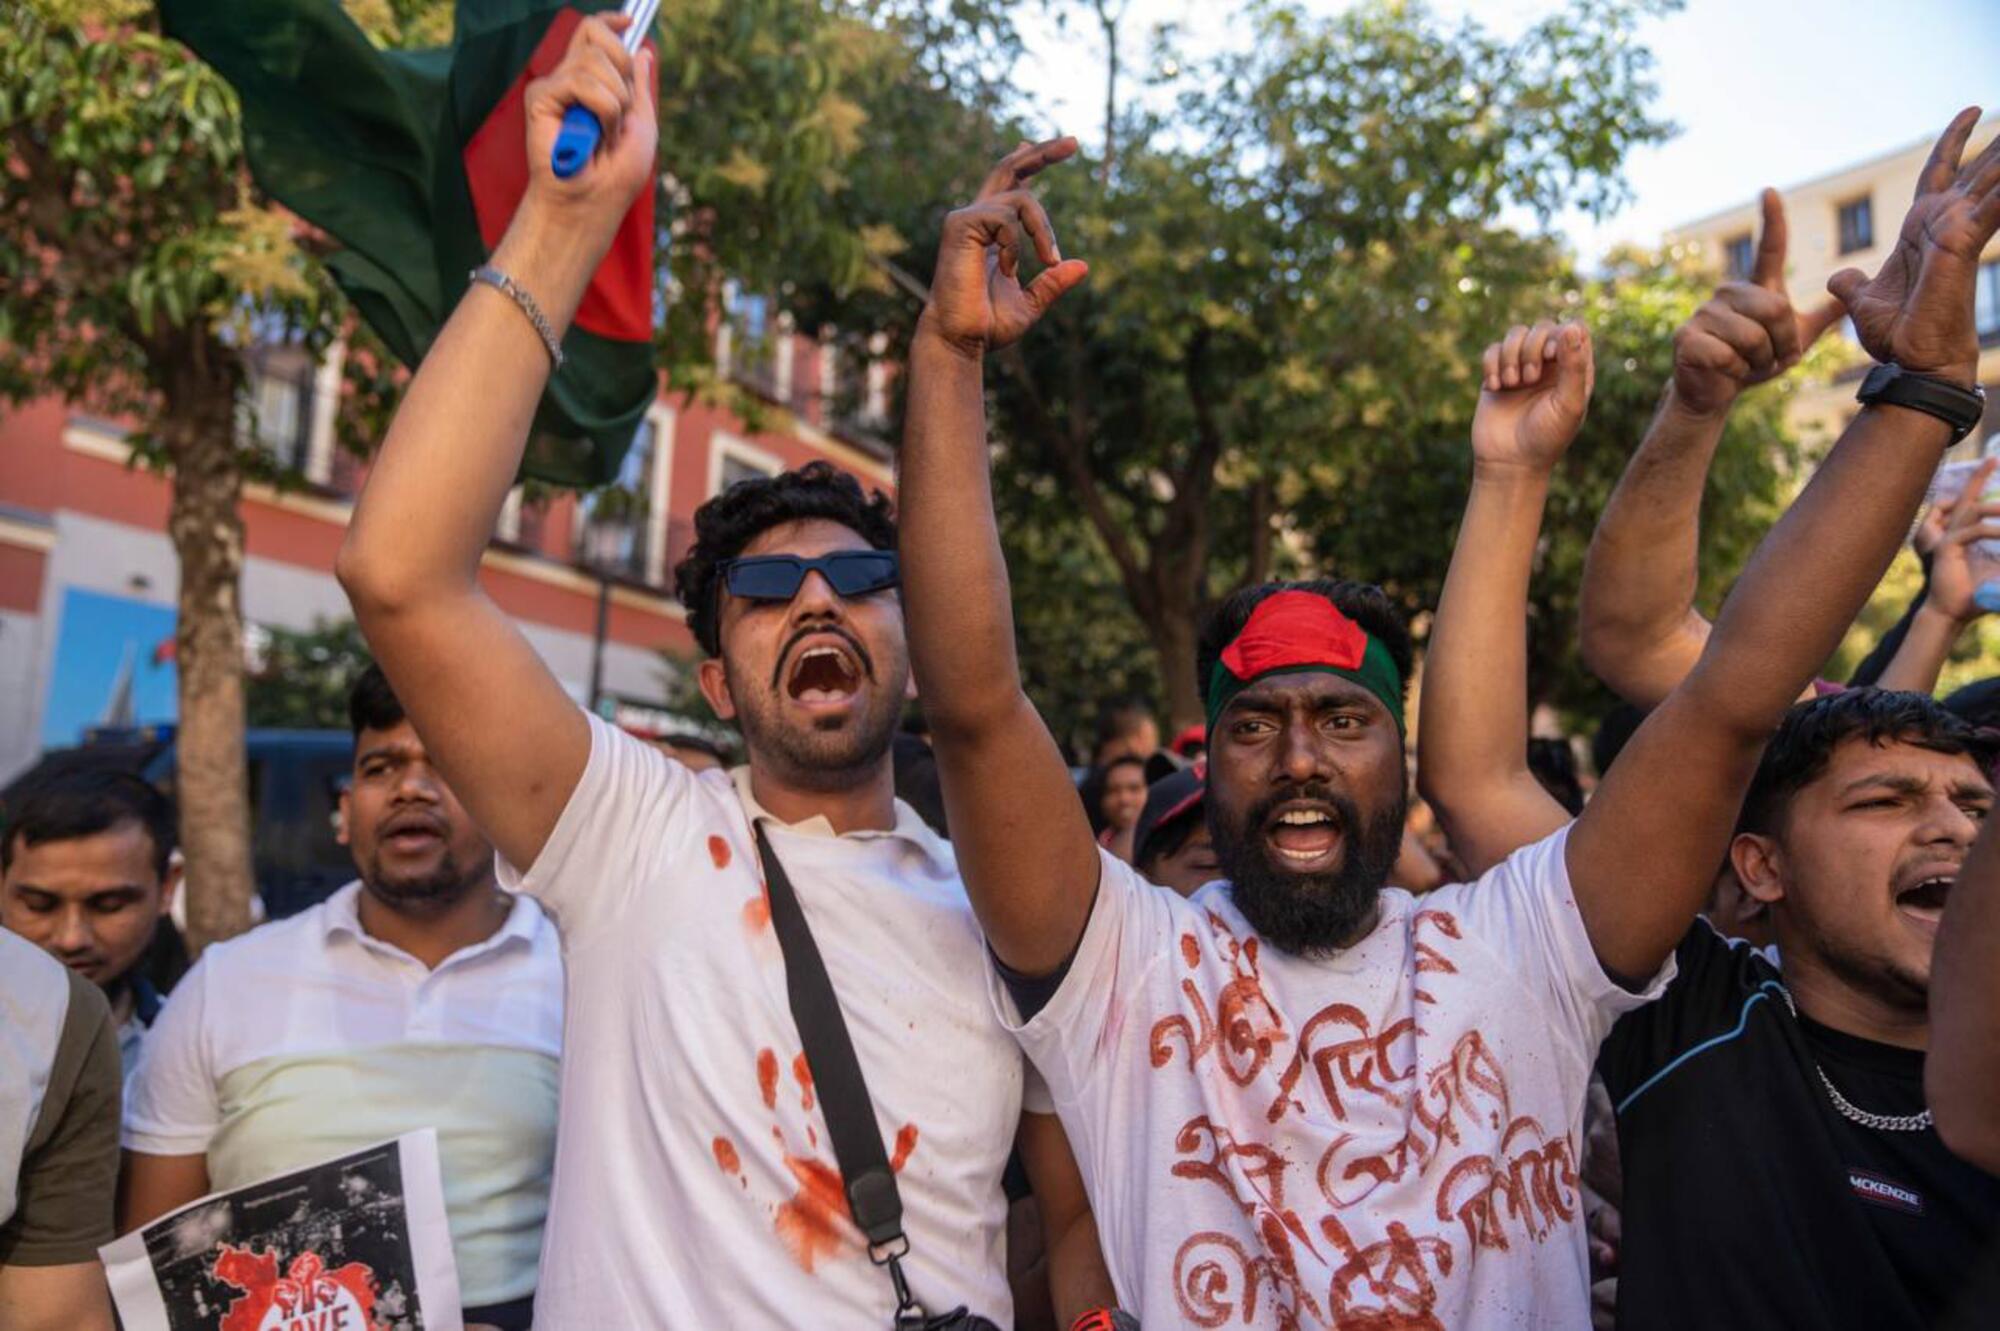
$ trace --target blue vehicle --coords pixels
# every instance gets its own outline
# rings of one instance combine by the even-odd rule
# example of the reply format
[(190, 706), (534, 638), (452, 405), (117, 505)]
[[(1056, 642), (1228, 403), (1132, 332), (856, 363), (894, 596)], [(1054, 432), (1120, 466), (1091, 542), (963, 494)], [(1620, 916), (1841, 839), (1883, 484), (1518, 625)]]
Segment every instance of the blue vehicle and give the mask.
[[(314, 905), (356, 875), (349, 852), (334, 839), (338, 794), (352, 772), (352, 739), (347, 731), (250, 729), (246, 737), (251, 809), (253, 872), (269, 919), (286, 917)], [(75, 766), (108, 767), (137, 772), (171, 796), (175, 782), (175, 734), (172, 725), (91, 732), (80, 746), (51, 750), (0, 792), (0, 806), (18, 788), (46, 774)]]

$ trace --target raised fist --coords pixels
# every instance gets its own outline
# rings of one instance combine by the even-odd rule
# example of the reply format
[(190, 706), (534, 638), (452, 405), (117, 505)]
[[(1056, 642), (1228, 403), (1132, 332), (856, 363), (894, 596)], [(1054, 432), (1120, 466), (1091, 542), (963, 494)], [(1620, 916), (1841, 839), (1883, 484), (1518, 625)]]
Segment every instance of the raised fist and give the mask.
[[(1025, 184), (1041, 169), (1071, 157), (1077, 150), (1076, 140), (1066, 137), (1035, 144), (1023, 143), (994, 166), (973, 203), (947, 216), (923, 326), (956, 349), (975, 355), (1008, 345), (1025, 333), (1059, 297), (1082, 281), (1089, 269), (1081, 260), (1063, 260), (1047, 213)], [(1020, 235), (1025, 231), (1044, 270), (1024, 287), (1019, 280)]]
[(1829, 300), (1800, 315), (1793, 309), (1783, 279), (1789, 232), (1782, 203), (1775, 190), (1766, 189), (1762, 196), (1763, 228), (1749, 281), (1725, 283), (1675, 335), (1674, 390), (1682, 405), (1699, 413), (1724, 412), (1743, 389), (1768, 380), (1789, 370), (1844, 312), (1839, 300)]
[(1475, 465), (1552, 470), (1562, 457), (1584, 422), (1594, 383), (1594, 357), (1589, 331), (1580, 323), (1558, 325), (1545, 321), (1531, 327), (1515, 325), (1501, 341), (1488, 346), (1483, 357), (1482, 390), (1472, 429)]
[[(620, 13), (585, 18), (577, 25), (561, 63), (550, 74), (529, 84), (524, 95), (530, 198), (560, 207), (588, 224), (601, 224), (607, 236), (618, 226), (641, 189), (650, 187), (656, 175), (657, 126), (656, 85), (653, 54), (644, 48), (635, 56), (626, 52), (619, 37), (631, 20)], [(583, 169), (567, 179), (556, 178), (551, 165), (552, 151), (566, 110), (576, 104), (593, 111), (603, 128), (598, 152)]]

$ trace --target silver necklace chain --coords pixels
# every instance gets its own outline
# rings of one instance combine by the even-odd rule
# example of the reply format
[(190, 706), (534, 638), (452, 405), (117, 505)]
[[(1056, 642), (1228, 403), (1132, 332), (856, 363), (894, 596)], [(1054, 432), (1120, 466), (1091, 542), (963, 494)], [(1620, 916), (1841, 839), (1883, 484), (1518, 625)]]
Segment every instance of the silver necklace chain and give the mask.
[[(1846, 1098), (1838, 1089), (1815, 1059), (1813, 1064), (1819, 1080), (1836, 1111), (1851, 1122), (1873, 1130), (1895, 1132), (1925, 1131), (1933, 1128), (1933, 1115), (1927, 1106), (1921, 1113), (1896, 1116), (1878, 1114), (1861, 1109)], [(1789, 990), (1780, 988), (1794, 1019), (1798, 1018), (1798, 1012)]]

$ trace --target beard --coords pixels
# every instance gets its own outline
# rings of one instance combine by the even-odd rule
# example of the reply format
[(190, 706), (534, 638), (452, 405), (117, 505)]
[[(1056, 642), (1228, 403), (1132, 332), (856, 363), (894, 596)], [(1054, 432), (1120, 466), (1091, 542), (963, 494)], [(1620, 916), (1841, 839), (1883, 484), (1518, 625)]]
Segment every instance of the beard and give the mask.
[[(1276, 791), (1251, 809), (1240, 826), (1228, 826), (1217, 805), (1210, 803), (1212, 844), (1222, 874), (1231, 882), (1232, 899), (1245, 918), (1268, 943), (1289, 954), (1324, 958), (1352, 943), (1372, 918), (1379, 895), (1400, 852), (1408, 795), (1400, 793), (1392, 805), (1365, 819), (1354, 801), (1317, 782)], [(1340, 862), (1331, 871), (1301, 874), (1274, 862), (1261, 831), (1277, 806), (1297, 798), (1321, 801), (1336, 811), (1343, 839)]]
[(1779, 941), (1780, 957), (1816, 956), (1819, 964), (1847, 987), (1859, 993), (1870, 995), (1889, 1009), (1920, 1015), (1928, 1010), (1930, 974), (1928, 967), (1918, 969), (1882, 949), (1865, 946), (1808, 924), (1813, 937)]
[(432, 868), (414, 873), (393, 873), (385, 871), (378, 856), (363, 875), (364, 889), (386, 905), (399, 910), (418, 912), (440, 910), (455, 903), (490, 876), (490, 859), (469, 873), (448, 845)]
[(895, 661), (878, 677), (872, 658), (858, 641), (849, 638), (867, 682), (859, 706), (845, 716), (820, 717), (808, 725), (798, 725), (783, 717), (779, 681), (775, 676), (767, 689), (738, 674), (725, 658), (724, 664), (746, 750), (754, 753), (790, 785), (805, 790), (839, 791), (849, 789), (886, 760), (899, 724), (908, 671), (906, 662)]

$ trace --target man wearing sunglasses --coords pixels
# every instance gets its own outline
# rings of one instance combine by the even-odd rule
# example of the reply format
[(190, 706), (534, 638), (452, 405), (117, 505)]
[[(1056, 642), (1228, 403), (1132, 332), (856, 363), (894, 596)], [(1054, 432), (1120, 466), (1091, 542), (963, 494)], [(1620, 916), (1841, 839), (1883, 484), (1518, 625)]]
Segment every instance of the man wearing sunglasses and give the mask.
[[(912, 690), (889, 502), (824, 464), (735, 486), (696, 512), (696, 544), (675, 572), (690, 628), (706, 654), (697, 681), (717, 715), (741, 727), (747, 767), (698, 773), (578, 709), (514, 625), (478, 588), (478, 562), (520, 460), (551, 358), (546, 339), (566, 326), (632, 197), (653, 180), (654, 103), (633, 91), (647, 76), (600, 18), (583, 22), (562, 67), (527, 91), (529, 187), (490, 264), (506, 281), (472, 286), (413, 379), (358, 505), (338, 567), (360, 623), (431, 756), (500, 853), (502, 884), (537, 897), (559, 925), (567, 972), (561, 1125), (537, 1297), (537, 1324), (550, 1327), (889, 1327), (898, 1297), (852, 1222), (821, 1096), (794, 1021), (757, 839), (766, 836), (796, 895), (840, 1008), (902, 1203), (909, 1291), (926, 1307), (1012, 1324), (1001, 1176), (1018, 1129), (1042, 1199), (1052, 1265), (1060, 1274), (1073, 1251), (1096, 1263), (1095, 1234), (1053, 1116), (1022, 1121), (1025, 1062), (986, 1001), (984, 949), (949, 848), (894, 794), (890, 741)], [(565, 106), (586, 103), (607, 127), (605, 146), (581, 173), (557, 181), (547, 165)], [(1072, 1315), (1106, 1287), (1071, 1284), (1060, 1309)]]

